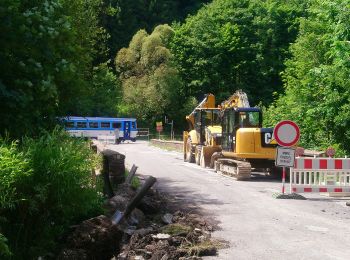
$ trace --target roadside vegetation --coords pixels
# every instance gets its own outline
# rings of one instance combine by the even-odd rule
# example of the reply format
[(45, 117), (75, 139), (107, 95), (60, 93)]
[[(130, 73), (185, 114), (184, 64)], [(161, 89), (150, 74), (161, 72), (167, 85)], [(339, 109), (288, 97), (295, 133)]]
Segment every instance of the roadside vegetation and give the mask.
[(89, 148), (87, 142), (71, 138), (62, 131), (56, 130), (52, 133), (43, 133), (40, 138), (34, 138), (25, 137), (19, 142), (0, 138), (0, 229), (1, 234), (0, 248), (4, 249), (8, 246), (10, 250), (2, 250), (0, 255), (5, 256), (11, 251), (15, 259), (34, 258), (40, 256), (44, 256), (49, 252), (53, 253), (65, 233), (69, 227), (90, 216), (94, 216), (102, 212), (102, 192), (101, 185), (92, 176), (92, 170), (99, 163), (99, 159)]

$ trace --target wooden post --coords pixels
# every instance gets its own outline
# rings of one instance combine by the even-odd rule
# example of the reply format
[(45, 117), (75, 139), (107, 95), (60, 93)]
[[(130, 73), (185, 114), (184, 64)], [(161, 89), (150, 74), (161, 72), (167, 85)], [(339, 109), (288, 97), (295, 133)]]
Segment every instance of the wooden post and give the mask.
[(138, 167), (137, 167), (134, 163), (126, 179), (125, 183), (129, 185), (132, 183), (132, 180), (135, 174)]
[(104, 190), (108, 197), (111, 198), (115, 195), (111, 184), (110, 182), (109, 173), (109, 162), (107, 156), (104, 155), (103, 158), (103, 168), (102, 170), (104, 182)]
[(135, 196), (127, 205), (124, 213), (120, 212), (121, 211), (116, 211), (113, 215), (111, 220), (113, 224), (117, 224), (125, 218), (127, 218), (133, 210), (141, 200), (146, 194), (156, 181), (156, 178), (152, 176), (150, 176), (142, 186)]

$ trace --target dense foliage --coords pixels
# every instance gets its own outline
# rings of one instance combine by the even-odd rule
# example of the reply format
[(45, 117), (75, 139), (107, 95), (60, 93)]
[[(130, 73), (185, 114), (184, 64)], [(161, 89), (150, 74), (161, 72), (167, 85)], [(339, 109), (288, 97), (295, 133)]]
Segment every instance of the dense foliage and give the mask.
[(203, 8), (194, 16), (188, 18), (184, 24), (175, 26), (175, 36), (172, 42), (172, 51), (175, 57), (179, 71), (185, 83), (182, 91), (187, 94), (198, 97), (210, 92), (214, 94), (221, 100), (226, 98), (239, 88), (247, 92), (251, 103), (256, 104), (260, 101), (267, 104), (271, 101), (273, 91), (282, 91), (282, 82), (279, 74), (283, 71), (285, 58), (289, 56), (288, 48), (290, 43), (294, 41), (298, 27), (297, 18), (302, 14), (304, 7), (304, 1), (280, 1), (274, 0), (270, 1), (252, 0), (217, 0)]
[(104, 6), (106, 10), (102, 18), (103, 24), (110, 36), (108, 42), (108, 46), (110, 50), (110, 57), (114, 58), (116, 53), (123, 47), (127, 47), (134, 34), (140, 29), (144, 29), (149, 32), (153, 30), (157, 25), (170, 23), (174, 21), (181, 21), (190, 13), (192, 13), (205, 3), (209, 2), (211, 0), (131, 0), (104, 0)]
[(8, 245), (15, 258), (26, 259), (45, 255), (56, 247), (57, 241), (70, 225), (75, 223), (82, 218), (101, 211), (102, 198), (99, 194), (100, 188), (91, 177), (91, 171), (97, 162), (97, 158), (88, 148), (88, 144), (79, 140), (70, 138), (63, 132), (56, 130), (51, 134), (45, 133), (38, 139), (24, 138), (21, 144), (2, 139), (0, 141), (0, 249), (4, 245), (5, 237), (9, 240)]
[(287, 68), (283, 74), (286, 94), (279, 97), (276, 101), (268, 110), (266, 123), (272, 125), (281, 119), (293, 119), (301, 126), (302, 134), (302, 145), (311, 148), (325, 148), (331, 144), (340, 148), (339, 153), (350, 152), (350, 104), (350, 87), (349, 83), (350, 67), (350, 27), (349, 23), (350, 13), (350, 0), (314, 0), (307, 12), (307, 17), (301, 20), (300, 32), (296, 41), (291, 47), (293, 57), (286, 62)]
[[(101, 0), (79, 0), (75, 1), (61, 0), (41, 0), (37, 1), (23, 0), (5, 0), (0, 2), (0, 29), (2, 37), (0, 39), (0, 109), (1, 113), (0, 132), (9, 131), (12, 136), (20, 136), (25, 133), (37, 132), (37, 127), (47, 127), (53, 124), (57, 115), (80, 115), (87, 114), (92, 111), (88, 105), (93, 85), (92, 80), (94, 63), (97, 58), (107, 56), (106, 47), (103, 43), (105, 36), (104, 29), (99, 26), (99, 16), (101, 9)], [(107, 100), (109, 96), (105, 96)]]
[(181, 104), (177, 104), (177, 100), (181, 99), (181, 94), (178, 92), (182, 83), (177, 70), (172, 63), (172, 56), (167, 46), (174, 33), (172, 29), (167, 25), (162, 25), (156, 27), (150, 35), (144, 30), (140, 30), (133, 38), (128, 47), (120, 50), (116, 58), (116, 62), (117, 70), (120, 74), (123, 90), (123, 104), (120, 108), (124, 114), (135, 115), (138, 119), (153, 121), (157, 118), (161, 118), (165, 114), (174, 116)]

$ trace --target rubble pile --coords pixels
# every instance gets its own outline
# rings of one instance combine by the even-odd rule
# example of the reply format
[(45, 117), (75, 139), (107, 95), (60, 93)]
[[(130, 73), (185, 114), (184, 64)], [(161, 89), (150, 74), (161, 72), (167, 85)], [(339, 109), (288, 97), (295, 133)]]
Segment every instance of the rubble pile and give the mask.
[(180, 259), (201, 259), (201, 256), (210, 255), (216, 255), (218, 248), (223, 244), (210, 238), (213, 227), (201, 215), (187, 212), (186, 209), (176, 210), (173, 205), (169, 206), (168, 197), (151, 188), (146, 195), (132, 212), (128, 218), (117, 224), (113, 224), (111, 218), (116, 211), (123, 212), (127, 206), (128, 203), (137, 192), (128, 185), (122, 184), (116, 189), (115, 196), (105, 202), (105, 215), (101, 216), (85, 221), (75, 229), (73, 233), (67, 239), (66, 248), (61, 251), (58, 259), (104, 259), (137, 260), (148, 259), (157, 260)]

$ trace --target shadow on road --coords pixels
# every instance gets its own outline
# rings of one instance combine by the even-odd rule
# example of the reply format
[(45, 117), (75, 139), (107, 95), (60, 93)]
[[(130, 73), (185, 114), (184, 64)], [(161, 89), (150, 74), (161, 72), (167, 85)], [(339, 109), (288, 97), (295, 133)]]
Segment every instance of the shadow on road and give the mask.
[[(216, 199), (212, 199), (201, 194), (194, 192), (189, 188), (180, 187), (175, 184), (174, 185), (174, 181), (168, 178), (157, 178), (157, 182), (154, 187), (164, 196), (168, 202), (168, 209), (173, 212), (179, 210), (186, 213), (191, 213), (200, 215), (205, 217), (208, 222), (218, 230), (218, 224), (221, 223), (214, 219), (216, 214), (209, 214), (203, 207), (203, 205), (223, 205), (224, 203)], [(143, 175), (139, 175), (140, 177), (147, 178), (147, 176)]]
[(269, 183), (273, 182), (280, 183), (281, 181), (281, 177), (279, 176), (269, 176), (264, 174), (266, 173), (258, 172), (252, 172), (251, 175), (251, 179), (245, 181), (248, 182), (271, 182)]

